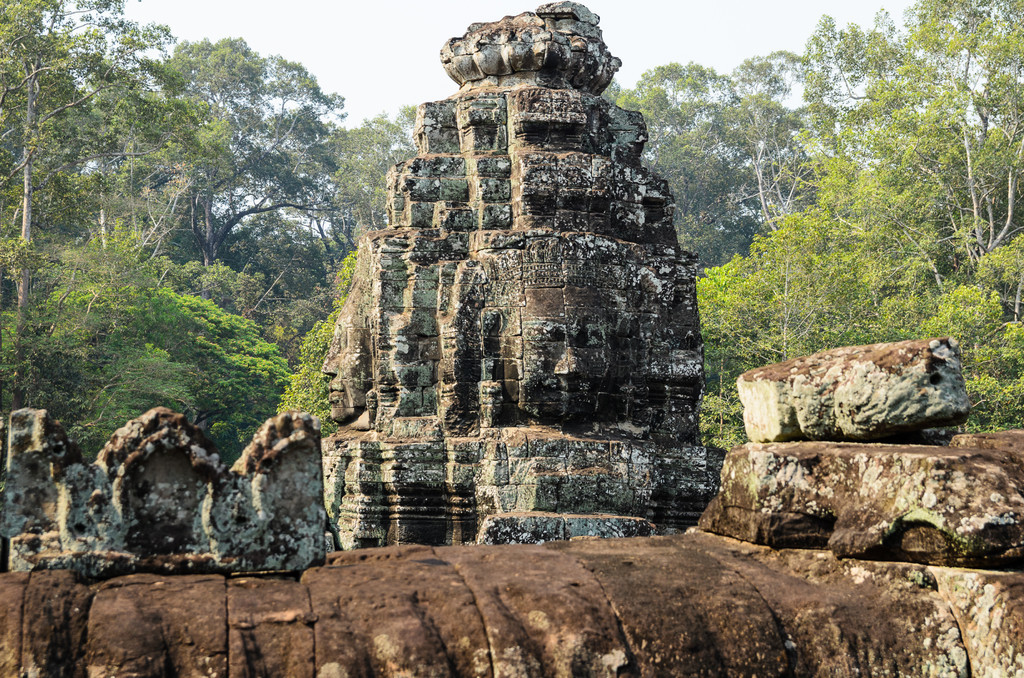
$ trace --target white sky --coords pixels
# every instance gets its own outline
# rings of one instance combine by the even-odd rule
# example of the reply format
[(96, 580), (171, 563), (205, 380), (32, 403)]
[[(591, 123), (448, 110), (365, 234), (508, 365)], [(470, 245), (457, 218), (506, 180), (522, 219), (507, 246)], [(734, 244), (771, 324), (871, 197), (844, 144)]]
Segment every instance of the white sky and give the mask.
[[(135, 21), (167, 24), (177, 39), (190, 41), (239, 36), (262, 55), (276, 54), (303, 64), (319, 81), (323, 89), (345, 96), (346, 126), (352, 126), (383, 111), (393, 115), (402, 106), (446, 98), (457, 90), (440, 65), (439, 49), (448, 38), (462, 34), (470, 23), (497, 20), (504, 16), (534, 10), (543, 0), (287, 0), (126, 0), (126, 13)], [(747, 58), (785, 49), (800, 53), (822, 15), (829, 14), (842, 26), (850, 22), (870, 26), (877, 11), (884, 8), (900, 23), (912, 0), (673, 0), (587, 0), (584, 4), (600, 16), (606, 44), (623, 63), (616, 80), (630, 88), (644, 71), (664, 63), (693, 61), (727, 73)]]

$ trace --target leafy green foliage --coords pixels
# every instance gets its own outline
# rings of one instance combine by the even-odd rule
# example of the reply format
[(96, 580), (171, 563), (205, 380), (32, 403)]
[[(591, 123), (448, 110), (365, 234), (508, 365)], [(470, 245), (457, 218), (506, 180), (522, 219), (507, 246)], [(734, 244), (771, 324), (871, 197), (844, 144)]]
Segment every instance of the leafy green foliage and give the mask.
[[(276, 346), (261, 339), (254, 322), (222, 310), (213, 302), (157, 285), (157, 266), (140, 264), (131, 250), (112, 237), (104, 248), (95, 243), (46, 271), (55, 278), (51, 294), (32, 308), (24, 329), (27, 349), (22, 367), (29, 406), (42, 407), (67, 423), (69, 431), (88, 449), (97, 450), (117, 427), (151, 407), (161, 405), (183, 412), (205, 429), (227, 457), (236, 456), (257, 427), (273, 413), (290, 371)], [(4, 341), (2, 357), (5, 372), (16, 358), (9, 342)], [(5, 335), (13, 333), (17, 314), (5, 311), (2, 324)]]
[[(412, 108), (343, 130), (342, 97), (324, 92), (301, 64), (257, 53), (240, 39), (181, 43), (168, 58), (165, 28), (135, 25), (123, 17), (123, 0), (11, 0), (0, 6), (0, 409), (10, 406), (13, 374), (30, 405), (49, 408), (92, 450), (126, 420), (159, 403), (185, 412), (231, 454), (264, 418), (280, 407), (310, 410), (331, 430), (326, 382), (320, 370), (354, 263), (352, 252), (361, 233), (384, 226), (384, 172), (411, 153)], [(1024, 146), (1024, 0), (918, 0), (902, 27), (883, 13), (872, 27), (840, 26), (825, 16), (801, 56), (781, 52), (749, 59), (728, 75), (697, 64), (669, 64), (647, 71), (633, 88), (610, 87), (605, 97), (645, 115), (650, 134), (645, 160), (669, 181), (676, 196), (676, 226), (683, 245), (698, 252), (706, 269), (698, 283), (708, 381), (701, 419), (708, 442), (728, 446), (744, 439), (734, 379), (745, 369), (841, 345), (950, 334), (960, 338), (974, 411), (967, 429), (1022, 427), (1024, 395), (1024, 250), (1020, 212)], [(32, 238), (19, 235), (27, 207)], [(793, 102), (802, 87), (805, 105)]]
[(315, 78), (301, 65), (278, 56), (261, 57), (241, 39), (224, 39), (214, 44), (208, 40), (179, 44), (168, 64), (183, 80), (185, 96), (196, 105), (206, 109), (207, 116), (192, 143), (180, 146), (180, 159), (189, 169), (189, 227), (206, 266), (222, 257), (222, 247), (234, 230), (250, 217), (263, 214), (280, 214), (287, 210), (310, 213), (331, 209), (331, 187), (323, 179), (336, 169), (337, 159), (327, 151), (333, 124), (342, 118), (342, 97), (322, 92)]
[(333, 335), (335, 324), (347, 297), (355, 266), (357, 252), (353, 251), (345, 258), (335, 286), (339, 292), (334, 303), (334, 310), (327, 318), (316, 323), (302, 341), (299, 364), (282, 396), (279, 411), (296, 410), (306, 411), (320, 418), (323, 436), (329, 435), (335, 431), (338, 426), (330, 419), (330, 410), (328, 381), (321, 369)]
[(645, 149), (645, 161), (669, 181), (676, 199), (676, 227), (683, 245), (699, 254), (703, 265), (712, 266), (726, 262), (735, 254), (745, 254), (755, 235), (775, 228), (777, 221), (803, 204), (807, 193), (805, 155), (798, 136), (803, 111), (790, 109), (785, 102), (800, 74), (799, 57), (780, 51), (764, 58), (750, 58), (729, 76), (697, 64), (668, 64), (644, 73), (635, 88), (618, 92), (617, 105), (644, 113), (650, 138)]
[[(359, 234), (382, 224), (384, 167), (409, 151), (410, 110), (393, 119), (382, 116), (352, 130), (340, 129), (342, 97), (326, 93), (300, 64), (254, 52), (243, 40), (182, 42), (168, 59), (166, 28), (136, 25), (123, 17), (123, 0), (13, 0), (0, 6), (0, 408), (9, 409), (15, 391), (25, 405), (48, 408), (89, 448), (96, 449), (113, 429), (155, 404), (185, 412), (230, 455), (277, 406), (292, 365), (316, 360), (299, 356), (304, 335), (334, 307), (335, 281)], [(26, 205), (31, 206), (31, 240), (19, 233)], [(25, 109), (31, 91), (37, 94), (33, 115)]]
[(966, 429), (1020, 428), (1024, 423), (1024, 359), (1020, 318), (1024, 273), (1019, 209), (1024, 147), (1024, 35), (1019, 19), (1024, 8), (1020, 0), (919, 0), (902, 28), (883, 13), (870, 30), (852, 26), (840, 29), (826, 16), (809, 43), (803, 67), (808, 113), (801, 136), (813, 202), (777, 221), (777, 229), (756, 239), (748, 255), (707, 271), (698, 288), (708, 364), (708, 393), (701, 418), (710, 442), (726, 446), (744, 438), (734, 383), (739, 373), (760, 365), (842, 345), (952, 335), (961, 341), (967, 387), (974, 409)]

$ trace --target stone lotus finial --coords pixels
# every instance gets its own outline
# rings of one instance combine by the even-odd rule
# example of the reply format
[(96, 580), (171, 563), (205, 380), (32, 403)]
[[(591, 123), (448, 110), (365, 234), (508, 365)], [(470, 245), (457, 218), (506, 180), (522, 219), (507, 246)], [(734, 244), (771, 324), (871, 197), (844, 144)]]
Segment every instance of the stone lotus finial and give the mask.
[(441, 50), (441, 60), (448, 75), (465, 90), (483, 87), (526, 85), (538, 85), (559, 89), (574, 89), (598, 95), (606, 88), (621, 65), (621, 61), (610, 53), (603, 40), (598, 16), (579, 3), (564, 1), (541, 5), (536, 11), (506, 17), (496, 22), (471, 24), (464, 36), (450, 39)]

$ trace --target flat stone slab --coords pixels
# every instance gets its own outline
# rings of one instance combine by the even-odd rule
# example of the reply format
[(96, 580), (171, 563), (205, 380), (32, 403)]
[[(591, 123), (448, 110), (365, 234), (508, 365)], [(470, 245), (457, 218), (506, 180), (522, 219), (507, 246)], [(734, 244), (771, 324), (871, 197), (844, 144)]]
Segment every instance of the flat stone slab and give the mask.
[(778, 442), (803, 439), (820, 440), (874, 440), (907, 432), (959, 424), (966, 420), (970, 407), (962, 374), (958, 343), (952, 337), (839, 348), (748, 371), (738, 378), (737, 387), (743, 405), (746, 433), (752, 442)]
[(722, 474), (722, 489), (700, 519), (700, 527), (707, 531), (777, 548), (827, 548), (841, 557), (909, 561), (934, 564), (990, 568), (1019, 565), (1024, 559), (1024, 470), (1021, 455), (1011, 451), (984, 448), (814, 442), (792, 443), (751, 443), (736, 447), (727, 455)]
[(538, 543), (579, 538), (616, 538), (650, 536), (654, 533), (654, 526), (645, 519), (628, 516), (564, 514), (541, 512), (517, 512), (491, 515), (484, 518), (479, 529), (478, 544), (497, 544)]

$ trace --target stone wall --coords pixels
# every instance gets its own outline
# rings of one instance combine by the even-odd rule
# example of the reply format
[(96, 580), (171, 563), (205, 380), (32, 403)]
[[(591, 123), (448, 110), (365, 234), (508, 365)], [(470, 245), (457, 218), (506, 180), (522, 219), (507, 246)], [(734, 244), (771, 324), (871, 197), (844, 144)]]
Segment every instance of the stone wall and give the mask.
[(0, 534), (10, 540), (9, 570), (69, 569), (94, 578), (134, 572), (234, 572), (276, 570), (300, 570), (323, 562), (327, 547), (318, 420), (306, 414), (288, 413), (276, 416), (262, 426), (231, 470), (222, 464), (214, 446), (181, 415), (157, 407), (119, 429), (91, 464), (45, 410), (22, 409), (11, 414), (9, 451)]
[(466, 676), (952, 676), (1019, 676), (1024, 674), (1024, 574), (835, 558), (829, 551), (774, 549), (695, 532), (684, 535), (626, 540), (588, 540), (536, 545), (452, 547), (392, 547), (334, 554), (326, 566), (309, 569), (299, 578), (133, 575), (90, 585), (66, 571), (0, 574), (0, 675), (207, 676)]
[[(560, 516), (563, 542), (495, 546), (402, 546), (332, 553), (325, 564), (294, 575), (181, 575), (135, 574), (96, 583), (75, 572), (46, 570), (0, 574), (0, 675), (223, 676), (916, 676), (1024, 676), (1024, 529), (1024, 431), (956, 435), (945, 445), (834, 441), (751, 443), (732, 449), (722, 470), (722, 489), (694, 528), (681, 535), (625, 539), (571, 539), (588, 531), (579, 522), (602, 517)], [(920, 351), (897, 345), (841, 349), (832, 356), (859, 356), (829, 374), (830, 383), (849, 383), (884, 366), (891, 392), (926, 401), (934, 398), (927, 390), (902, 388), (892, 380), (915, 382)], [(59, 476), (76, 463), (73, 449), (52, 424), (25, 412), (15, 425), (15, 456), (27, 462), (25, 439), (45, 442), (51, 474)], [(556, 518), (542, 512), (527, 516), (489, 515), (487, 534), (526, 529), (515, 541), (537, 537), (536, 520)], [(122, 430), (103, 458), (118, 457), (118, 440), (141, 440), (134, 431), (171, 416), (159, 412)], [(262, 433), (262, 449), (286, 450), (287, 418)], [(621, 516), (605, 523), (622, 533), (638, 534), (643, 520)], [(258, 473), (276, 454), (256, 454), (240, 464), (239, 472)], [(795, 373), (785, 364), (762, 369), (758, 378), (790, 379)], [(43, 493), (18, 504), (49, 506), (53, 498)], [(800, 364), (832, 365), (819, 355)], [(963, 384), (955, 370), (941, 380)]]

